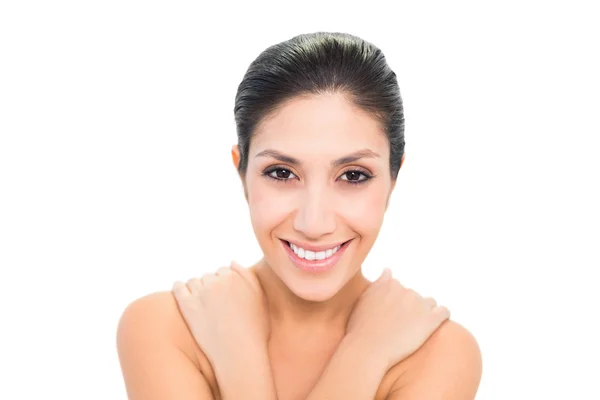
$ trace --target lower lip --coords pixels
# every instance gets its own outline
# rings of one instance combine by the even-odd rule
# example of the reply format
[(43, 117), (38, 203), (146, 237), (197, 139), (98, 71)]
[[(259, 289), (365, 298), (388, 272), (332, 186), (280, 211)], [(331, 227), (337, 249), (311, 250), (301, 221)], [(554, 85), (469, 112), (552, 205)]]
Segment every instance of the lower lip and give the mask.
[(352, 240), (346, 242), (337, 252), (330, 257), (322, 260), (308, 260), (299, 258), (285, 241), (281, 240), (281, 242), (287, 253), (291, 261), (300, 269), (306, 272), (317, 273), (325, 272), (333, 268), (337, 263)]

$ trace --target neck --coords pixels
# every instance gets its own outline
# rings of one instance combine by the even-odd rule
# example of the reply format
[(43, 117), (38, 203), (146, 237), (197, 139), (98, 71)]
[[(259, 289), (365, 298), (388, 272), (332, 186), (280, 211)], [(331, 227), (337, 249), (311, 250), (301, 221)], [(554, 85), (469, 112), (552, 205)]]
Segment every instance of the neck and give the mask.
[(273, 326), (304, 330), (327, 329), (345, 330), (348, 319), (358, 298), (371, 283), (363, 275), (360, 269), (332, 298), (321, 302), (308, 301), (295, 295), (275, 273), (263, 258), (256, 264), (252, 268), (255, 272), (263, 288), (269, 307), (271, 322)]

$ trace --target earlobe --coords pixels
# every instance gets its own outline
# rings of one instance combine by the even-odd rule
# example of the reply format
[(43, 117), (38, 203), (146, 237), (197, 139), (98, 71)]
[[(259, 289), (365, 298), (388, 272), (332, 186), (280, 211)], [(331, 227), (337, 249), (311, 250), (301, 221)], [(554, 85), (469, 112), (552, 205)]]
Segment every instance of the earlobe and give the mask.
[(233, 145), (231, 150), (231, 154), (233, 163), (236, 170), (238, 170), (240, 160), (240, 156), (239, 149), (238, 145)]
[[(231, 151), (232, 161), (237, 173), (239, 170), (240, 154), (238, 145), (233, 145)], [(241, 178), (244, 191), (244, 195), (247, 202), (248, 202), (248, 196), (247, 189), (244, 178), (240, 174), (240, 178)]]

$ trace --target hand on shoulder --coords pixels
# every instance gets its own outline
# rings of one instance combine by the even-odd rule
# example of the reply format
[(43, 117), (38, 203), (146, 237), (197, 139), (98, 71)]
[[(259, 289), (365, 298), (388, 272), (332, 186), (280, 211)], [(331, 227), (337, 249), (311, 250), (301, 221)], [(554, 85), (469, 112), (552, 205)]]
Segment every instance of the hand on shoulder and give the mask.
[(404, 400), (429, 399), (462, 400), (474, 398), (481, 376), (482, 363), (480, 349), (473, 335), (461, 325), (449, 319), (450, 313), (446, 307), (440, 306), (432, 297), (423, 297), (413, 290), (406, 288), (391, 276), (391, 271), (387, 268), (380, 278), (369, 287), (358, 300), (348, 323), (347, 334), (371, 347), (373, 355), (378, 359), (373, 362), (385, 361), (388, 374), (396, 377), (390, 392), (390, 400), (396, 398)]
[(423, 297), (413, 290), (406, 288), (398, 281), (392, 278), (391, 270), (386, 268), (379, 279), (372, 283), (362, 294), (355, 305), (347, 325), (347, 335), (370, 345), (373, 352), (388, 369), (417, 351), (436, 329), (449, 318), (450, 312), (446, 307), (438, 305), (432, 297)]
[(473, 334), (459, 323), (449, 319), (445, 321), (432, 334), (421, 348), (401, 363), (402, 372), (394, 384), (390, 393), (390, 400), (394, 400), (394, 394), (400, 399), (421, 399), (425, 398), (434, 399), (461, 400), (474, 399), (480, 383), (482, 372), (482, 358), (479, 346)]
[(179, 281), (174, 283), (173, 292), (178, 306), (195, 340), (215, 368), (229, 361), (240, 353), (240, 348), (249, 349), (266, 350), (270, 329), (266, 300), (259, 281), (251, 270), (233, 262), (230, 267), (221, 267), (214, 273), (208, 273), (199, 278), (189, 279), (186, 284)]

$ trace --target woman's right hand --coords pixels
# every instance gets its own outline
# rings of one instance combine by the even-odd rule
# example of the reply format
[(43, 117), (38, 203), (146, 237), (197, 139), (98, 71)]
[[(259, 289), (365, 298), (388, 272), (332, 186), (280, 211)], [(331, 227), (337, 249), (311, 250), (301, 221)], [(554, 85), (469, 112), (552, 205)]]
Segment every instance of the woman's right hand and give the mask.
[(446, 307), (437, 305), (436, 301), (432, 298), (423, 298), (416, 292), (401, 285), (397, 280), (392, 278), (391, 270), (386, 268), (379, 279), (372, 283), (357, 300), (349, 319), (346, 331), (346, 336), (370, 346), (374, 346), (373, 351), (385, 359), (388, 369), (409, 356), (421, 347), (434, 331), (446, 320), (450, 317), (450, 312)]

